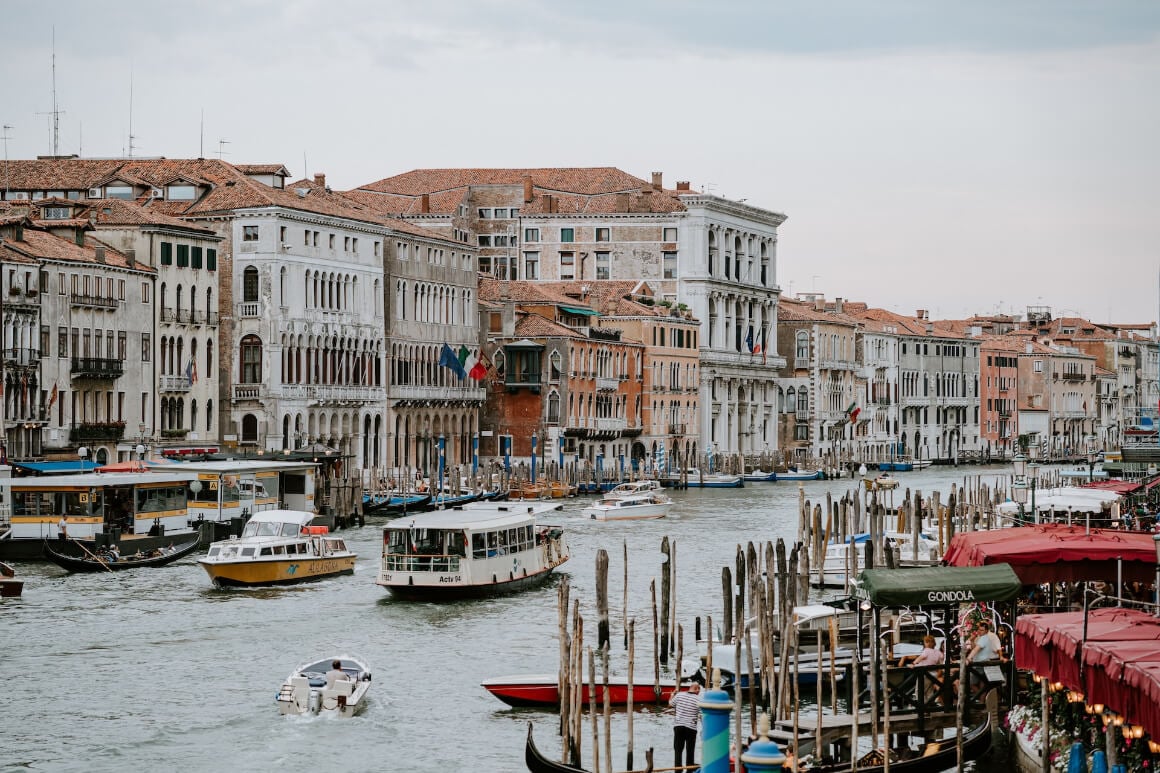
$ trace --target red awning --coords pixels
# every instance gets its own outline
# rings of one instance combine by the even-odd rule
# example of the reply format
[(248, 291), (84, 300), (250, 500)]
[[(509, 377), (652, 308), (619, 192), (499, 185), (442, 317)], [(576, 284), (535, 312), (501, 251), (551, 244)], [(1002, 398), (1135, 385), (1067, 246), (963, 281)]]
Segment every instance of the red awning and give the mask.
[[(1054, 682), (1062, 682), (1067, 688), (1083, 692), (1088, 703), (1101, 703), (1125, 716), (1130, 723), (1143, 725), (1152, 736), (1160, 736), (1160, 619), (1141, 611), (1118, 608), (1089, 610), (1085, 637), (1083, 612), (1021, 616), (1015, 626), (1015, 657), (1019, 668), (1028, 668)], [(1083, 661), (1083, 681), (1080, 681), (1080, 657)]]
[(1118, 479), (1106, 479), (1084, 484), (1079, 488), (1099, 489), (1097, 490), (1109, 491), (1123, 495), (1134, 493), (1144, 485), (1139, 481), (1130, 481)]
[(945, 564), (957, 566), (979, 566), (997, 563), (1009, 563), (1024, 584), (1038, 584), (1052, 582), (1094, 580), (1114, 582), (1117, 576), (1117, 560), (1122, 559), (1122, 581), (1147, 582), (1154, 578), (1156, 563), (1156, 547), (1151, 533), (1101, 529), (1086, 530), (1081, 525), (1042, 524), (1033, 526), (955, 534), (944, 558)]

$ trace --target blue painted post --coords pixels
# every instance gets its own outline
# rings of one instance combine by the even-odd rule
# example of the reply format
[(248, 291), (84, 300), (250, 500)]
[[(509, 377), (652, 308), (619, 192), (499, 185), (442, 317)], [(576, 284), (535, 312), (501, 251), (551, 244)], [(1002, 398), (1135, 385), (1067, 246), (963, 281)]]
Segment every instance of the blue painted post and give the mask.
[(565, 463), (564, 458), (563, 442), (561, 437), (557, 437), (558, 451), (559, 464), (561, 480), (564, 480), (564, 467)]
[(623, 481), (625, 480), (624, 457), (623, 453), (618, 454), (619, 480)]
[(537, 436), (534, 431), (531, 437), (531, 465), (530, 469), (531, 479), (531, 483), (535, 485), (536, 479), (537, 444)]
[(1087, 773), (1087, 764), (1086, 755), (1083, 744), (1079, 742), (1074, 742), (1071, 747), (1067, 771), (1070, 773)]
[(727, 692), (720, 689), (720, 674), (715, 671), (713, 677), (713, 689), (705, 691), (699, 704), (702, 717), (702, 758), (701, 769), (702, 773), (730, 773), (730, 719), (735, 705)]
[(1105, 752), (1101, 750), (1096, 750), (1093, 754), (1091, 773), (1108, 773), (1109, 770)]
[(439, 454), (438, 463), (438, 487), (435, 493), (435, 500), (438, 504), (443, 498), (444, 475), (445, 463), (445, 437), (441, 434), (438, 439), (438, 450)]
[(478, 470), (478, 459), (479, 437), (478, 433), (473, 436), (472, 443), (472, 474), (473, 478), (477, 476)]
[(511, 467), (510, 458), (511, 449), (510, 444), (510, 436), (506, 436), (501, 439), (503, 445), (504, 463), (505, 471), (510, 474)]
[(769, 718), (763, 711), (758, 720), (758, 730), (759, 738), (749, 745), (748, 749), (741, 755), (741, 760), (747, 773), (781, 773), (787, 759), (778, 744), (768, 739), (769, 727)]

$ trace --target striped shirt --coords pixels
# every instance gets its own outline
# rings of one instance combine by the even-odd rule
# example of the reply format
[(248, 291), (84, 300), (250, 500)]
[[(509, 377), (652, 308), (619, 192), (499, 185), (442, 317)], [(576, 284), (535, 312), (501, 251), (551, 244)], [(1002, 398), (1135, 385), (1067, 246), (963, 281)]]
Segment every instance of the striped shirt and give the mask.
[(675, 708), (676, 716), (673, 724), (697, 730), (700, 711), (699, 706), (700, 699), (698, 695), (688, 691), (681, 691), (673, 694), (670, 700), (670, 706)]

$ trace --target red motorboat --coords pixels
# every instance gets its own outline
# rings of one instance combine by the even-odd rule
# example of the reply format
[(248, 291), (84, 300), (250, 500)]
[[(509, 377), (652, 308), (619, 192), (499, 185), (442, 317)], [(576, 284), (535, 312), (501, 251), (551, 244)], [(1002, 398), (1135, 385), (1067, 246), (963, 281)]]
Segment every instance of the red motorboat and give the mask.
[[(513, 707), (539, 707), (550, 708), (559, 706), (559, 694), (557, 674), (523, 674), (488, 679), (482, 682), (482, 686), (502, 701)], [(672, 679), (661, 680), (658, 693), (653, 683), (637, 683), (632, 686), (633, 706), (660, 703), (666, 704), (678, 687)], [(629, 693), (629, 685), (625, 678), (609, 679), (608, 692), (610, 704), (616, 706), (626, 705)], [(604, 684), (599, 680), (596, 685), (595, 703), (599, 706), (604, 703)], [(586, 683), (581, 697), (586, 706), (589, 702), (589, 691)]]

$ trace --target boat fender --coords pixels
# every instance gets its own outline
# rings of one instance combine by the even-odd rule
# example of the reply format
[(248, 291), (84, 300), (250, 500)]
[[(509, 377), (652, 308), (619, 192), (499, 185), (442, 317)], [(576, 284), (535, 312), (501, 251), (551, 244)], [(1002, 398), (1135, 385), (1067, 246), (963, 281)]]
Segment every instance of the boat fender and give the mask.
[(499, 583), (498, 582), (497, 575), (493, 574), (493, 584)]
[(515, 580), (514, 579), (514, 573), (509, 571), (509, 581)]

